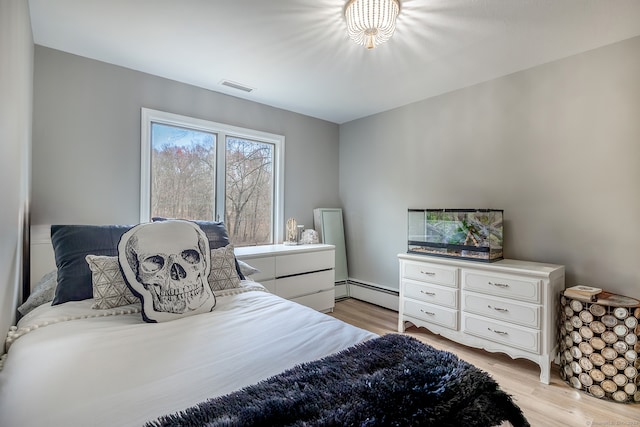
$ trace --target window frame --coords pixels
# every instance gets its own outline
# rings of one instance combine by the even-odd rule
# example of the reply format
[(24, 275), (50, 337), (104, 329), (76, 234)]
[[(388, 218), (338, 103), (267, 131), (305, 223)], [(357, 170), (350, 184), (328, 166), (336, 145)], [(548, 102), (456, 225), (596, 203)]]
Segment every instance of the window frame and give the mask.
[(274, 146), (273, 171), (274, 177), (273, 206), (271, 222), (272, 232), (272, 244), (283, 242), (284, 230), (284, 162), (285, 136), (220, 123), (142, 107), (141, 112), (141, 164), (140, 187), (140, 222), (149, 222), (151, 218), (151, 123), (156, 123), (202, 131), (216, 134), (216, 193), (215, 204), (216, 216), (224, 215), (226, 199), (226, 140), (228, 136), (271, 144)]

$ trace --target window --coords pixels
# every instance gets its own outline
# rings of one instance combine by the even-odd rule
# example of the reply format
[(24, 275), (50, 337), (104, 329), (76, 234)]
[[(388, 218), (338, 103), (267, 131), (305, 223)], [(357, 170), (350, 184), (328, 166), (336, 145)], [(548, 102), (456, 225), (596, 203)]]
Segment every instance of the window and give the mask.
[(276, 135), (143, 108), (142, 113), (141, 160), (141, 221), (147, 221), (156, 216), (197, 220), (224, 221), (231, 241), (235, 246), (278, 243), (282, 238), (283, 209), (283, 182), (284, 136)]

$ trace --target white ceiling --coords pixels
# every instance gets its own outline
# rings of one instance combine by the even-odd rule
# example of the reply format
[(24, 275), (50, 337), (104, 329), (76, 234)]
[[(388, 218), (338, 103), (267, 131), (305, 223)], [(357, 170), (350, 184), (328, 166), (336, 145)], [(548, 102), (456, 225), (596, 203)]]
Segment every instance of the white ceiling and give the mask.
[[(373, 50), (367, 50), (348, 39), (342, 13), (346, 0), (29, 0), (34, 40), (38, 44), (334, 122), (339, 124), (629, 38), (640, 35), (640, 0), (402, 0), (395, 36), (390, 41)], [(256, 89), (247, 93), (219, 85), (224, 78)]]

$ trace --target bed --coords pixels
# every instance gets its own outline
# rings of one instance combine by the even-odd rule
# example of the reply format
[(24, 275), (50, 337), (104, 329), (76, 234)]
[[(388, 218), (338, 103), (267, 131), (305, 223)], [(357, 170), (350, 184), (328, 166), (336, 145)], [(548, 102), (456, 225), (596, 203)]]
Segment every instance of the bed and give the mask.
[[(347, 425), (528, 425), (516, 403), (484, 372), (446, 352), (439, 351), (403, 335), (379, 336), (265, 291), (265, 287), (244, 276), (234, 257), (226, 268), (238, 274), (233, 286), (214, 289), (215, 306), (206, 312), (155, 321), (145, 304), (145, 297), (128, 286), (138, 300), (113, 307), (96, 309), (99, 296), (62, 302), (48, 301), (28, 312), (8, 334), (0, 377), (0, 426), (118, 426)], [(115, 257), (117, 242), (111, 235), (108, 246), (91, 248), (96, 236), (83, 243), (74, 233), (72, 256), (85, 258), (88, 252), (96, 252), (105, 257)], [(69, 263), (60, 259), (66, 243), (55, 238), (52, 226), (52, 238), (58, 267), (55, 282), (58, 289)], [(207, 232), (211, 260), (215, 249), (228, 248), (225, 231), (218, 227), (217, 239)], [(90, 287), (95, 288), (95, 272), (91, 270)], [(127, 276), (120, 265), (121, 279)]]

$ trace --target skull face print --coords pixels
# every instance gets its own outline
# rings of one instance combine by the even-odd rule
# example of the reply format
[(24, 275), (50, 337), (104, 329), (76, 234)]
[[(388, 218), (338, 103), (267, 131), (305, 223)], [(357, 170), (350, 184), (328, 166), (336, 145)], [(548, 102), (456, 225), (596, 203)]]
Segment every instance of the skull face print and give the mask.
[(188, 221), (166, 221), (139, 225), (125, 234), (126, 242), (123, 246), (126, 262), (126, 266), (122, 264), (122, 255), (120, 258), (123, 271), (130, 270), (126, 277), (136, 292), (151, 298), (153, 311), (179, 315), (200, 310), (212, 300), (215, 305), (215, 299), (207, 280), (210, 270), (210, 254), (207, 237), (196, 224)]

